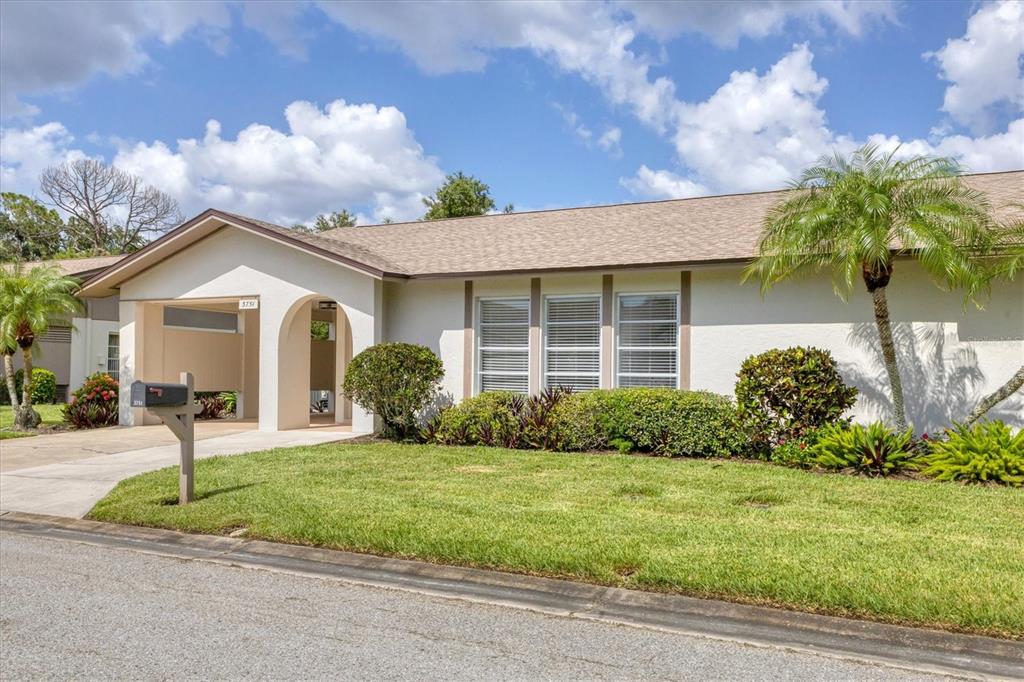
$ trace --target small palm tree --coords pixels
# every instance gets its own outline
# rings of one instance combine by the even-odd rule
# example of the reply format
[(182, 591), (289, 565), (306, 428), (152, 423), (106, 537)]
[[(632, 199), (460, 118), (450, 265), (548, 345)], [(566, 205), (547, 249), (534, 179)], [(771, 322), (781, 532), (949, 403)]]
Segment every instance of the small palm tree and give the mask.
[(988, 279), (977, 257), (990, 249), (994, 240), (990, 207), (984, 195), (968, 187), (960, 178), (961, 167), (952, 159), (920, 156), (897, 160), (894, 151), (885, 155), (869, 144), (853, 153), (848, 159), (838, 155), (823, 158), (818, 164), (805, 170), (790, 192), (766, 216), (757, 256), (744, 272), (744, 280), (754, 276), (760, 280), (762, 295), (778, 282), (812, 271), (831, 270), (835, 293), (846, 300), (859, 276), (872, 297), (875, 321), (891, 393), (894, 425), (901, 430), (906, 428), (905, 407), (886, 294), (898, 256), (915, 257), (941, 288), (963, 288), (970, 298), (983, 290)]
[[(32, 407), (32, 350), (36, 338), (48, 329), (51, 319), (69, 316), (81, 309), (81, 303), (72, 295), (78, 286), (77, 280), (64, 276), (58, 268), (51, 266), (37, 266), (27, 270), (23, 264), (17, 263), (0, 269), (0, 353), (3, 357), (3, 373), (14, 413), (14, 429), (21, 430), (35, 428), (41, 421), (39, 414)], [(19, 347), (23, 353), (24, 375), (21, 400), (16, 394), (14, 378), (13, 355)]]

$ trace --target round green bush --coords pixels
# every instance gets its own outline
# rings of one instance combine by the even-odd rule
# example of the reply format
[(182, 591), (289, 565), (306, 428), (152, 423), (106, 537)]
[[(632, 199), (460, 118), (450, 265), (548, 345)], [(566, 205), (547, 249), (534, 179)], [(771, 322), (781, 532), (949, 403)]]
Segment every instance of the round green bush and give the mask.
[(407, 438), (417, 433), (417, 423), (419, 415), (435, 396), (444, 373), (442, 361), (426, 346), (404, 343), (382, 343), (370, 347), (353, 357), (347, 368), (343, 386), (344, 394), (356, 404), (380, 417), (383, 423), (382, 436), (398, 438)]
[(522, 426), (520, 422), (520, 414), (526, 402), (525, 396), (502, 391), (484, 393), (467, 399), (443, 412), (440, 417), (434, 436), (436, 442), (447, 445), (481, 445), (514, 448), (520, 447)]
[[(31, 393), (31, 399), (34, 404), (52, 404), (56, 402), (56, 393), (57, 389), (56, 376), (52, 371), (41, 367), (37, 367), (32, 369), (33, 383)], [(19, 402), (23, 388), (24, 370), (20, 369), (15, 372), (14, 380)], [(1, 404), (10, 404), (10, 397), (5, 385), (0, 391), (3, 399)]]
[(1009, 426), (999, 420), (977, 424), (973, 428), (959, 427), (947, 432), (945, 439), (930, 442), (929, 452), (923, 459), (923, 474), (941, 481), (960, 481), (972, 483), (990, 482), (1019, 487), (1024, 484), (1024, 430), (1013, 433)]
[(834, 358), (828, 351), (810, 347), (794, 347), (786, 349), (775, 349), (749, 357), (742, 363), (735, 389), (738, 416), (754, 450), (762, 454), (787, 441), (800, 438), (811, 430), (840, 422), (845, 411), (854, 405), (858, 390), (846, 385), (838, 371)]

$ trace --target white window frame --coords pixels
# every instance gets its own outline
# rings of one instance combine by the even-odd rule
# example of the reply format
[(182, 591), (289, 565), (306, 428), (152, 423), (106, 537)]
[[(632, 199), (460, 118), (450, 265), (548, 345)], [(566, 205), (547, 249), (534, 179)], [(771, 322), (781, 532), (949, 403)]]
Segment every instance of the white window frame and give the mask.
[[(541, 385), (546, 388), (550, 388), (548, 366), (548, 343), (549, 337), (548, 330), (550, 325), (559, 326), (577, 324), (577, 322), (566, 322), (548, 323), (548, 302), (554, 300), (592, 299), (596, 300), (598, 308), (597, 337), (598, 364), (596, 372), (565, 372), (565, 376), (588, 376), (593, 374), (596, 380), (595, 390), (602, 388), (602, 374), (601, 369), (604, 365), (604, 349), (601, 340), (602, 331), (604, 324), (604, 314), (602, 298), (602, 294), (582, 293), (578, 294), (567, 294), (549, 295), (544, 297), (541, 317), (542, 333), (541, 354), (542, 352)], [(558, 350), (573, 350), (592, 351), (595, 347), (563, 347)]]
[[(474, 357), (475, 365), (473, 369), (474, 379), (473, 383), (474, 387), (473, 396), (483, 394), (483, 378), (485, 374), (492, 376), (522, 376), (521, 372), (499, 371), (484, 371), (482, 359), (484, 350), (508, 351), (521, 351), (524, 347), (516, 346), (504, 346), (484, 347), (482, 343), (483, 337), (482, 333), (483, 319), (482, 311), (483, 303), (487, 301), (527, 301), (527, 338), (526, 349), (527, 360), (525, 374), (527, 388), (522, 394), (529, 395), (531, 357), (533, 352), (530, 342), (530, 295), (521, 296), (489, 296), (477, 297), (474, 306), (474, 342), (475, 348)], [(507, 326), (513, 326), (509, 323), (503, 323)], [(503, 324), (501, 323), (485, 323), (489, 324)]]
[[(119, 382), (120, 350), (120, 336), (119, 332), (108, 332), (107, 337), (106, 359), (104, 367), (106, 373)], [(117, 346), (118, 350), (116, 358), (110, 358), (110, 352), (112, 348), (111, 341), (112, 338), (117, 338), (118, 343)], [(110, 368), (111, 360), (115, 360), (117, 364), (117, 368), (112, 373)]]
[[(676, 369), (674, 376), (674, 388), (680, 388), (680, 370), (679, 325), (681, 317), (681, 296), (679, 291), (663, 291), (620, 291), (615, 293), (613, 304), (613, 328), (614, 342), (612, 351), (613, 355), (613, 385), (617, 388), (621, 387), (620, 380), (620, 351), (622, 347), (620, 343), (621, 330), (620, 309), (620, 299), (624, 297), (647, 296), (673, 296), (676, 302), (674, 323), (676, 327), (676, 341), (673, 348), (676, 356)], [(668, 346), (629, 346), (627, 350), (648, 351), (660, 351), (667, 350)], [(640, 377), (667, 377), (673, 375), (665, 374), (634, 373), (630, 372), (629, 376)], [(644, 321), (632, 320), (626, 323), (641, 322), (665, 322), (662, 320), (654, 320)]]

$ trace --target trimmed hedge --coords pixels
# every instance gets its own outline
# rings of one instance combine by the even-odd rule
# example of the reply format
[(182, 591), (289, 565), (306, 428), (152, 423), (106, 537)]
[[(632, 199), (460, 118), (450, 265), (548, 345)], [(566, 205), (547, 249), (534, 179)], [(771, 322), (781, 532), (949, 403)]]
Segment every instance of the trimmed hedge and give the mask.
[(427, 440), (449, 445), (480, 445), (563, 451), (599, 450), (614, 446), (623, 451), (635, 451), (664, 456), (729, 456), (744, 449), (744, 440), (736, 425), (735, 410), (727, 397), (706, 392), (653, 388), (627, 388), (594, 391), (576, 394), (553, 390), (529, 398), (511, 393), (487, 393), (469, 399), (443, 412), (425, 434)]
[(845, 411), (854, 405), (858, 391), (845, 384), (829, 351), (811, 347), (793, 347), (785, 349), (774, 349), (747, 358), (741, 365), (735, 390), (739, 420), (755, 450), (763, 454), (769, 450), (788, 441), (802, 438), (812, 430), (840, 422)]
[[(50, 370), (36, 366), (33, 370), (33, 384), (31, 394), (33, 404), (56, 404), (57, 390), (56, 375)], [(24, 370), (19, 368), (15, 373), (14, 380), (19, 402), (23, 388)], [(0, 404), (10, 404), (10, 397), (6, 385), (0, 387)]]

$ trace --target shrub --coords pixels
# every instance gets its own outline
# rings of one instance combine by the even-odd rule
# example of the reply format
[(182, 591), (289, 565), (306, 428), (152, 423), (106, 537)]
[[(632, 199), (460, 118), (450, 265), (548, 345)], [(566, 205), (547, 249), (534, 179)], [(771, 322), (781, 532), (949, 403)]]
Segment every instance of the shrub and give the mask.
[(979, 423), (972, 428), (960, 426), (947, 432), (947, 439), (931, 441), (929, 453), (923, 458), (923, 474), (941, 481), (992, 482), (1013, 486), (1024, 486), (1024, 429), (1014, 435), (1005, 423), (998, 421)]
[(520, 415), (526, 403), (525, 397), (511, 392), (488, 392), (468, 399), (442, 412), (433, 435), (433, 440), (444, 445), (483, 445), (516, 448), (520, 447), (521, 428)]
[[(48, 369), (37, 367), (33, 369), (33, 383), (31, 395), (33, 404), (52, 404), (56, 402), (57, 392), (56, 375)], [(14, 378), (15, 388), (19, 402), (23, 388), (24, 370), (20, 369), (15, 372)], [(10, 404), (10, 397), (6, 385), (2, 385), (0, 389), (0, 404)]]
[(821, 430), (813, 429), (804, 433), (801, 437), (782, 441), (765, 454), (764, 458), (773, 463), (788, 466), (800, 468), (810, 468), (814, 463), (813, 447), (818, 441)]
[(809, 430), (840, 422), (842, 413), (855, 403), (857, 390), (844, 384), (831, 354), (825, 350), (814, 348), (794, 347), (782, 350), (776, 349), (749, 357), (742, 363), (735, 389), (739, 419), (754, 448), (763, 453), (781, 442), (800, 438)]
[(87, 378), (81, 387), (75, 391), (69, 403), (63, 409), (64, 418), (73, 428), (86, 429), (114, 425), (118, 424), (118, 382), (105, 373), (96, 373)]
[(856, 424), (849, 426), (837, 424), (824, 427), (818, 434), (818, 441), (811, 449), (811, 462), (823, 468), (845, 470), (866, 474), (882, 476), (897, 473), (903, 470), (915, 468), (915, 460), (919, 455), (915, 452), (912, 428), (898, 434), (879, 421), (866, 426)]
[(435, 395), (444, 372), (441, 360), (427, 347), (408, 343), (382, 343), (370, 347), (353, 357), (346, 371), (343, 389), (347, 397), (361, 407), (376, 414), (383, 422), (383, 436), (406, 438), (417, 433), (417, 418)]
[(594, 409), (604, 442), (615, 444), (621, 450), (632, 450), (666, 456), (729, 456), (743, 450), (744, 441), (736, 426), (735, 409), (727, 397), (703, 391), (688, 391), (659, 388), (621, 388), (595, 391), (583, 395), (584, 399), (596, 402)]
[(225, 400), (220, 393), (212, 392), (199, 392), (194, 395), (195, 403), (199, 405), (200, 410), (195, 416), (196, 419), (202, 420), (219, 419), (226, 410)]
[(218, 394), (224, 405), (223, 412), (230, 414), (235, 414), (237, 410), (237, 393), (233, 391), (225, 391)]

